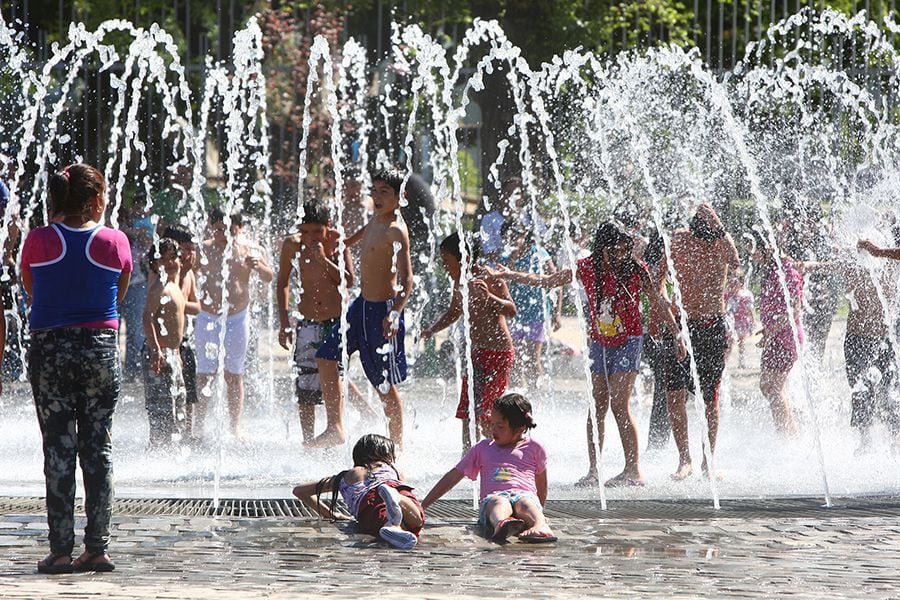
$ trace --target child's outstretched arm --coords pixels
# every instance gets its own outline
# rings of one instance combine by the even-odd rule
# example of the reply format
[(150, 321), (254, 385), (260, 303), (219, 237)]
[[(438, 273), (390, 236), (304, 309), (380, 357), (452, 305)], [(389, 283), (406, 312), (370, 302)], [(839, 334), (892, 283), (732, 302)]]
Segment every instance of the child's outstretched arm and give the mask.
[(346, 246), (351, 246), (359, 242), (362, 238), (366, 228), (365, 225), (358, 230), (348, 238), (344, 241)]
[(573, 273), (571, 269), (565, 269), (546, 274), (521, 272), (511, 270), (503, 265), (497, 265), (489, 270), (493, 276), (529, 286), (534, 287), (552, 288), (562, 286), (571, 283)]
[(463, 313), (462, 304), (462, 297), (458, 286), (455, 286), (453, 292), (450, 305), (446, 311), (429, 327), (427, 327), (421, 331), (420, 339), (427, 340), (435, 334), (451, 325), (452, 323), (456, 322)]
[(293, 270), (293, 260), (298, 250), (297, 245), (289, 235), (283, 241), (279, 259), (279, 266), (275, 294), (277, 303), (280, 326), (278, 339), (281, 346), (286, 349), (290, 349), (293, 333), (290, 323), (289, 314), (289, 289), (290, 277)]
[(869, 240), (860, 240), (858, 243), (858, 248), (865, 250), (875, 257), (883, 258), (887, 258), (895, 260), (900, 260), (900, 247), (896, 248), (880, 247)]
[(333, 491), (333, 487), (336, 483), (333, 477), (329, 477), (323, 486), (319, 487), (319, 482), (312, 482), (296, 486), (293, 490), (293, 494), (325, 519), (344, 520), (350, 517), (339, 512), (333, 512), (321, 499), (316, 492), (324, 493)]
[(427, 507), (440, 498), (458, 484), (463, 479), (464, 474), (454, 468), (447, 472), (437, 484), (431, 489), (422, 502), (423, 509), (427, 509)]

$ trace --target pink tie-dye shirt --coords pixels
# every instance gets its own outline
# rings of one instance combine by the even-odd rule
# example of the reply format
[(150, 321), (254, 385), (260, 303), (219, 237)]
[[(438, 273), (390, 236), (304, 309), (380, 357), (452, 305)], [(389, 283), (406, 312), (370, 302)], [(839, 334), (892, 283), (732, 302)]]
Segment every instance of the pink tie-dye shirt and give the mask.
[(472, 481), (480, 475), (480, 494), (481, 500), (493, 493), (504, 491), (537, 493), (535, 475), (545, 472), (547, 460), (546, 452), (540, 443), (530, 438), (525, 438), (513, 447), (500, 447), (491, 439), (485, 439), (472, 448), (454, 468)]

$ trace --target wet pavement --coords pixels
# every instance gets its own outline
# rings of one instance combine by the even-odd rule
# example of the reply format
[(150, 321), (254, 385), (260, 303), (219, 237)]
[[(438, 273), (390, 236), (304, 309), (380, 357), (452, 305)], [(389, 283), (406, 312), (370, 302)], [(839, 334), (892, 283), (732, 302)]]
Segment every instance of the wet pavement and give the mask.
[[(47, 529), (42, 500), (21, 497), (41, 490), (38, 436), (6, 449), (11, 457), (0, 470), (0, 515), (0, 598), (280, 598), (313, 596), (359, 597), (384, 596), (418, 598), (519, 596), (525, 598), (601, 596), (605, 597), (724, 598), (798, 598), (855, 597), (900, 599), (900, 485), (895, 458), (886, 455), (876, 461), (853, 455), (851, 443), (836, 435), (826, 435), (832, 488), (856, 497), (836, 498), (834, 508), (822, 508), (822, 498), (787, 496), (782, 490), (817, 489), (815, 459), (800, 460), (811, 484), (795, 483), (802, 474), (796, 468), (782, 477), (792, 484), (777, 486), (778, 476), (793, 463), (777, 461), (758, 472), (738, 461), (746, 454), (759, 463), (778, 449), (742, 434), (730, 450), (728, 435), (734, 431), (757, 431), (768, 416), (748, 413), (747, 422), (726, 423), (718, 454), (726, 472), (721, 509), (712, 509), (702, 477), (673, 489), (668, 479), (674, 450), (647, 461), (648, 487), (639, 491), (610, 491), (609, 510), (601, 511), (594, 496), (565, 483), (581, 474), (580, 452), (555, 452), (554, 473), (563, 473), (562, 482), (553, 484), (547, 513), (560, 540), (557, 544), (538, 546), (515, 542), (500, 547), (485, 540), (474, 527), (475, 513), (464, 500), (441, 500), (432, 509), (418, 549), (399, 552), (352, 532), (352, 527), (317, 521), (301, 506), (277, 498), (263, 511), (258, 500), (233, 501), (232, 510), (209, 510), (206, 487), (182, 489), (166, 470), (142, 480), (143, 465), (123, 450), (130, 441), (140, 455), (140, 432), (120, 433), (143, 416), (139, 409), (123, 402), (116, 473), (125, 472), (113, 520), (111, 553), (118, 566), (114, 574), (37, 575), (35, 565), (47, 552)], [(285, 454), (282, 442), (258, 453), (274, 465), (263, 478), (238, 470), (225, 494), (243, 490), (242, 499), (285, 493), (293, 483), (316, 473), (337, 472), (324, 455)], [(416, 461), (409, 468), (427, 491), (454, 457), (430, 449), (432, 429), (413, 438)], [(22, 436), (18, 430), (33, 424), (30, 406), (16, 408), (14, 384), (5, 388), (2, 437)], [(735, 412), (758, 395), (756, 370), (730, 368)], [(571, 427), (555, 430), (550, 420), (541, 422), (541, 433), (552, 443), (576, 430)], [(441, 391), (433, 386), (420, 394), (419, 405), (443, 403)], [(846, 383), (838, 376), (828, 386), (842, 403), (847, 396)], [(578, 381), (554, 380), (554, 391), (578, 387)], [(834, 373), (840, 346), (836, 341), (827, 366)], [(858, 497), (868, 489), (878, 490), (875, 497)], [(17, 409), (25, 415), (18, 422), (10, 417)], [(236, 462), (253, 464), (253, 453)], [(160, 496), (177, 496), (168, 505)], [(765, 453), (747, 451), (754, 448), (769, 448)], [(872, 484), (866, 488), (850, 475)], [(283, 467), (274, 459), (286, 455)], [(80, 540), (82, 519), (75, 529)]]
[(818, 499), (729, 501), (717, 512), (705, 503), (678, 502), (617, 503), (605, 511), (584, 502), (562, 500), (548, 504), (548, 515), (561, 540), (552, 545), (530, 545), (516, 541), (501, 547), (482, 538), (474, 525), (474, 513), (462, 500), (437, 502), (417, 549), (403, 553), (374, 542), (372, 537), (353, 533), (352, 526), (331, 524), (306, 517), (255, 518), (115, 515), (113, 524), (111, 553), (118, 566), (113, 574), (37, 575), (34, 564), (46, 553), (46, 522), (43, 514), (3, 514), (0, 519), (0, 598), (100, 597), (113, 598), (255, 598), (319, 596), (366, 597), (386, 595), (415, 598), (513, 595), (530, 598), (600, 596), (608, 597), (647, 596), (673, 598), (720, 597), (826, 598), (835, 597), (899, 598), (900, 582), (895, 570), (900, 561), (900, 498), (837, 499), (833, 509), (822, 508)]

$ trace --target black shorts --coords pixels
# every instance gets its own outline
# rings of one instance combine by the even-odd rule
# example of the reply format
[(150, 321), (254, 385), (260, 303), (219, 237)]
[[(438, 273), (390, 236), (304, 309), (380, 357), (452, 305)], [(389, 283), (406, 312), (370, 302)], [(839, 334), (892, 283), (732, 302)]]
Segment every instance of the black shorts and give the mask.
[[(719, 384), (725, 365), (725, 356), (728, 342), (725, 316), (718, 316), (710, 319), (688, 321), (688, 327), (694, 359), (698, 373), (702, 392), (707, 403), (716, 399)], [(682, 361), (677, 361), (674, 350), (669, 353), (666, 369), (666, 391), (677, 391), (685, 389), (694, 393), (694, 383), (691, 371), (691, 355), (686, 356)]]
[(185, 337), (179, 347), (179, 350), (182, 362), (182, 371), (184, 383), (186, 390), (186, 404), (192, 404), (197, 402), (196, 367), (196, 361), (192, 341)]

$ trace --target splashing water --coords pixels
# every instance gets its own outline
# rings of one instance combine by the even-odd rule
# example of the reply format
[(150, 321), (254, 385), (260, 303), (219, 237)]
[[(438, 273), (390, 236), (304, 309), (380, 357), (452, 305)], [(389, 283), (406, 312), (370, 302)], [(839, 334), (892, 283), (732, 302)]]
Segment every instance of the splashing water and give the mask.
[[(889, 40), (900, 28), (890, 16), (875, 24), (866, 16), (804, 10), (773, 26), (733, 71), (720, 77), (705, 69), (696, 51), (667, 47), (608, 59), (582, 50), (568, 50), (534, 70), (495, 22), (476, 21), (451, 53), (417, 27), (394, 27), (391, 61), (396, 75), (381, 87), (374, 112), (368, 109), (365, 49), (352, 39), (334, 55), (323, 37), (312, 44), (306, 98), (320, 94), (329, 119), (339, 253), (344, 255), (345, 223), (345, 124), (359, 140), (358, 160), (363, 166), (404, 163), (407, 174), (428, 169), (438, 204), (424, 254), (413, 257), (415, 307), (406, 316), (415, 337), (444, 280), (434, 270), (436, 241), (454, 230), (465, 240), (473, 201), (463, 193), (461, 158), (476, 151), (461, 141), (461, 124), (480, 95), (501, 85), (511, 110), (492, 139), (497, 152), (486, 166), (485, 209), (490, 209), (506, 177), (519, 176), (526, 203), (517, 218), (533, 225), (538, 245), (562, 248), (559, 267), (574, 269), (578, 245), (573, 235), (623, 210), (646, 219), (670, 253), (668, 231), (686, 222), (700, 202), (711, 201), (721, 210), (736, 240), (753, 227), (789, 255), (792, 241), (814, 230), (831, 246), (851, 248), (859, 237), (893, 245), (887, 233), (896, 214), (900, 144), (896, 110), (899, 59)], [(0, 72), (15, 83), (0, 101), (16, 117), (0, 119), (0, 139), (17, 141), (0, 245), (5, 244), (13, 217), (45, 222), (47, 173), (75, 159), (76, 137), (64, 117), (74, 99), (79, 67), (91, 59), (109, 72), (113, 97), (103, 168), (111, 187), (109, 225), (117, 226), (128, 185), (135, 183), (146, 193), (146, 209), (155, 209), (146, 133), (139, 128), (145, 91), (154, 90), (162, 107), (159, 134), (174, 150), (169, 170), (190, 169), (191, 184), (180, 189), (178, 211), (197, 239), (203, 239), (207, 215), (202, 195), (213, 130), (221, 128), (219, 195), (226, 213), (248, 207), (264, 215), (254, 236), (268, 257), (278, 229), (271, 188), (272, 171), (260, 29), (254, 20), (235, 36), (233, 64), (207, 62), (201, 91), (195, 98), (171, 36), (157, 26), (144, 30), (120, 20), (108, 21), (92, 33), (74, 24), (43, 66), (33, 68), (16, 27), (0, 18)], [(787, 388), (804, 432), (796, 441), (778, 439), (754, 379), (730, 364), (725, 374), (733, 401), (724, 407), (715, 461), (702, 441), (714, 477), (673, 485), (666, 476), (678, 458), (672, 448), (642, 458), (649, 487), (639, 492), (613, 490), (610, 497), (712, 497), (713, 504), (741, 495), (824, 494), (880, 493), (900, 488), (900, 471), (890, 458), (891, 435), (877, 427), (871, 452), (855, 456), (856, 434), (849, 426), (849, 394), (839, 349), (843, 320), (837, 319), (822, 358), (803, 351)], [(116, 420), (117, 479), (125, 494), (286, 495), (297, 480), (320, 477), (346, 466), (346, 452), (304, 451), (270, 422), (276, 408), (293, 411), (286, 356), (274, 353), (271, 287), (253, 326), (267, 339), (261, 399), (247, 405), (248, 444), (234, 444), (223, 435), (227, 417), (223, 381), (214, 381), (201, 392), (215, 398), (216, 446), (171, 460), (157, 460), (143, 452), (148, 433), (137, 390), (126, 388)], [(575, 283), (568, 336), (581, 356), (553, 375), (551, 389), (526, 389), (535, 406), (536, 436), (548, 447), (552, 494), (598, 496), (606, 507), (606, 492), (571, 487), (584, 465), (583, 406), (593, 415), (584, 305)], [(464, 372), (474, 398), (468, 287), (472, 264), (462, 246), (463, 327), (455, 347), (457, 362), (436, 378), (414, 375), (401, 389), (415, 422), (404, 447), (406, 471), (416, 485), (427, 487), (458, 458), (459, 441), (451, 434), (448, 389), (458, 397)], [(40, 488), (40, 449), (33, 441), (36, 424), (24, 393), (4, 395), (0, 463), (15, 492)], [(870, 274), (887, 320), (897, 321), (899, 276), (885, 261), (854, 253), (853, 260)], [(300, 182), (309, 175), (310, 106), (305, 104), (298, 148)], [(622, 459), (617, 437), (606, 435), (599, 468), (614, 468)], [(691, 440), (703, 439), (708, 429), (699, 397), (691, 414)], [(631, 406), (643, 431), (648, 413), (639, 389)], [(343, 396), (360, 369), (345, 353)], [(677, 273), (671, 273), (679, 321), (686, 323)], [(106, 40), (112, 32), (130, 36), (126, 52)], [(342, 271), (340, 290), (345, 315), (352, 292)], [(851, 41), (864, 69), (850, 64), (845, 49)], [(305, 189), (299, 185), (295, 216), (302, 217)], [(377, 129), (395, 146), (376, 146), (372, 140)], [(343, 316), (340, 331), (346, 349), (348, 324)], [(888, 339), (897, 347), (897, 330), (888, 326)], [(370, 181), (365, 169), (361, 179), (364, 194)], [(226, 315), (229, 290), (222, 291)]]

